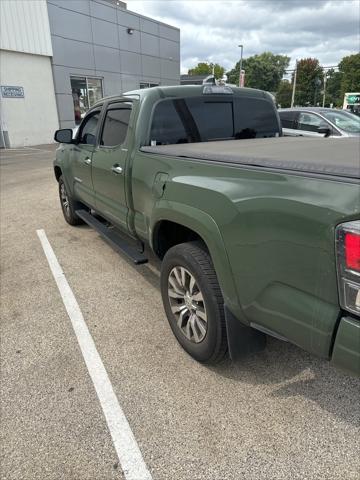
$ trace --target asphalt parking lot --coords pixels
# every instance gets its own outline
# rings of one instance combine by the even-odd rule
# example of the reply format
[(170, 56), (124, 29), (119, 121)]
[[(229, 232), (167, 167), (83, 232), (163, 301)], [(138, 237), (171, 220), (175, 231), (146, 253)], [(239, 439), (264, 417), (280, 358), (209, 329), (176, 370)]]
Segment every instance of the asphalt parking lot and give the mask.
[(111, 435), (68, 315), (36, 232), (43, 229), (70, 285), (109, 377), (113, 389), (130, 426), (145, 463), (154, 480), (219, 480), (360, 479), (360, 382), (335, 369), (326, 362), (313, 357), (291, 345), (270, 338), (266, 350), (236, 365), (227, 360), (217, 367), (206, 367), (195, 362), (179, 347), (167, 323), (161, 304), (157, 261), (136, 268), (115, 252), (89, 226), (71, 227), (62, 218), (52, 166), (55, 145), (1, 152), (1, 403), (2, 479), (107, 480), (125, 478)]

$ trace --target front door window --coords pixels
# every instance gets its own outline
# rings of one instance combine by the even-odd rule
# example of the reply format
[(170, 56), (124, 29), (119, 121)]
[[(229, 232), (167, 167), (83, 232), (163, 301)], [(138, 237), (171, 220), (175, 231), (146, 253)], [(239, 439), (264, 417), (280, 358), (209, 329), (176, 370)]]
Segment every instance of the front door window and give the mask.
[(317, 132), (319, 128), (329, 128), (329, 126), (326, 121), (325, 121), (320, 117), (314, 114), (305, 112), (301, 112), (299, 115), (298, 125), (298, 129), (301, 130), (309, 131), (313, 132)]
[(100, 116), (100, 112), (95, 112), (89, 115), (84, 121), (84, 122), (80, 128), (80, 131), (78, 137), (78, 143), (81, 144), (91, 145), (95, 145), (96, 141), (96, 132), (98, 123)]

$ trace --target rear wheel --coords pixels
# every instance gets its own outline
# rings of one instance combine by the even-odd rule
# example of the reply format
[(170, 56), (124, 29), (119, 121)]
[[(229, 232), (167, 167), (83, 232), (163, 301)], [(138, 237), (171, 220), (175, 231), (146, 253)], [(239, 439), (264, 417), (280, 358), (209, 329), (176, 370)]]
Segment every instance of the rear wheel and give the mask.
[(200, 362), (211, 364), (219, 362), (225, 355), (227, 347), (223, 299), (211, 258), (209, 254), (200, 242), (190, 242), (177, 245), (168, 250), (163, 260), (161, 272), (161, 290), (164, 307), (171, 328), (181, 346), (195, 359)]
[(73, 226), (78, 225), (84, 222), (76, 215), (75, 210), (83, 208), (79, 202), (74, 201), (68, 192), (62, 176), (61, 175), (58, 182), (59, 188), (59, 195), (62, 211), (66, 222)]

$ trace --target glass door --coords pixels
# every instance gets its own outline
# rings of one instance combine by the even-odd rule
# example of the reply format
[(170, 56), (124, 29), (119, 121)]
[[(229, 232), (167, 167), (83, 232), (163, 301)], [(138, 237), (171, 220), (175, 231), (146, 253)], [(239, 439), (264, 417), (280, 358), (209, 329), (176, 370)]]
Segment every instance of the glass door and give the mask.
[(70, 77), (72, 93), (74, 108), (74, 112), (75, 124), (79, 125), (90, 107), (103, 97), (102, 79), (98, 78), (84, 77)]

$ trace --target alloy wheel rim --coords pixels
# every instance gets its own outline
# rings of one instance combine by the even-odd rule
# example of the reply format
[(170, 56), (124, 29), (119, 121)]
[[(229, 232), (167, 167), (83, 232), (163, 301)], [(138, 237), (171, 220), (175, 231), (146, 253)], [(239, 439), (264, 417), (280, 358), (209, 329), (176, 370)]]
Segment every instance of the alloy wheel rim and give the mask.
[(60, 191), (60, 195), (63, 208), (66, 215), (68, 216), (70, 211), (69, 199), (67, 194), (66, 191), (64, 183), (61, 183)]
[(187, 339), (194, 343), (199, 343), (203, 341), (207, 333), (208, 323), (205, 303), (203, 295), (197, 283), (195, 278), (188, 270), (181, 266), (176, 266), (170, 271), (168, 279), (168, 296), (172, 313), (175, 317), (178, 328)]

